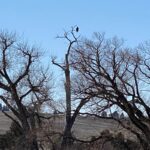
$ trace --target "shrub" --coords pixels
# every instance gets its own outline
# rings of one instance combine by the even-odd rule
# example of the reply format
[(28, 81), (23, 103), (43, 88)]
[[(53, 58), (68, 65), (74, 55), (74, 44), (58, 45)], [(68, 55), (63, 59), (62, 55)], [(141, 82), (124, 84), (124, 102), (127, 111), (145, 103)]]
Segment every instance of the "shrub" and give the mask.
[(14, 122), (12, 122), (10, 129), (10, 130), (3, 135), (0, 135), (0, 149), (4, 149), (15, 150), (13, 149), (17, 150), (15, 148), (16, 143), (18, 143), (17, 141), (19, 140), (22, 135), (21, 128)]

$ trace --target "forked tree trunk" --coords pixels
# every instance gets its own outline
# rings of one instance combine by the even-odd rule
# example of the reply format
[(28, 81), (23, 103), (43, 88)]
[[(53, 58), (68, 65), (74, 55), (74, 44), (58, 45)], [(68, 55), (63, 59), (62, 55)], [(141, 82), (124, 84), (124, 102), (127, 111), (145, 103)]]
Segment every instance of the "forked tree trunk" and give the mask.
[[(69, 43), (68, 47), (67, 52), (65, 55), (65, 60), (63, 65), (60, 64), (55, 62), (55, 59), (52, 59), (52, 63), (57, 66), (61, 68), (64, 71), (65, 75), (65, 85), (66, 101), (66, 121), (65, 128), (63, 134), (63, 138), (61, 144), (61, 149), (65, 149), (64, 147), (68, 145), (72, 145), (73, 143), (71, 130), (75, 119), (73, 118), (72, 120), (71, 111), (71, 87), (70, 72), (70, 68), (69, 57), (71, 49), (73, 44), (77, 42), (77, 39), (74, 33), (74, 28), (72, 28), (71, 32), (70, 32), (72, 36), (72, 38), (70, 38), (66, 32), (64, 35), (64, 37)], [(76, 28), (76, 32), (78, 32), (78, 28)]]
[[(35, 120), (34, 116), (29, 116), (29, 122), (26, 118), (23, 120), (23, 124), (22, 124), (24, 132), (23, 130), (23, 136), (21, 140), (22, 142), (20, 144), (22, 150), (39, 150), (39, 146), (38, 145), (36, 132), (34, 131), (35, 127)], [(18, 150), (20, 150), (19, 148)]]

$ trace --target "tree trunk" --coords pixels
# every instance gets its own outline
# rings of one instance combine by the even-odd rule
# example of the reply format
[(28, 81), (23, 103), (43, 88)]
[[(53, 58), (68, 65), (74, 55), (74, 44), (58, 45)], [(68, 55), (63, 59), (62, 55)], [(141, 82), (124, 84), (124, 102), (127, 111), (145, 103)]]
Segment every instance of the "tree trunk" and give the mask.
[(144, 150), (150, 150), (150, 135), (149, 131), (145, 133), (146, 140), (142, 140), (145, 141), (141, 143), (142, 146)]
[(73, 143), (72, 135), (71, 131), (72, 127), (72, 123), (70, 122), (71, 123), (67, 123), (65, 127), (65, 129), (63, 135), (63, 139), (61, 145), (62, 149), (64, 149), (64, 148), (72, 145)]
[(38, 145), (38, 143), (36, 138), (37, 137), (33, 138), (29, 148), (29, 150), (39, 150)]
[[(59, 65), (61, 64), (55, 62), (55, 59), (52, 59), (52, 63), (55, 65), (56, 65), (62, 69), (64, 71), (65, 75), (65, 86), (66, 102), (66, 121), (65, 128), (63, 134), (63, 138), (61, 144), (62, 147), (66, 146), (64, 145), (69, 145), (73, 143), (72, 138), (71, 131), (75, 118), (73, 120), (71, 113), (71, 86), (70, 71), (70, 67), (69, 58), (70, 52), (72, 48), (72, 46), (76, 41), (77, 43), (77, 39), (74, 33), (74, 29), (72, 28), (71, 34), (72, 38), (69, 37), (68, 34), (65, 34), (64, 38), (68, 40), (66, 41), (69, 41), (69, 45), (67, 51), (67, 53), (65, 55), (65, 63), (63, 65)], [(73, 37), (73, 41), (72, 39)]]
[[(38, 145), (36, 132), (34, 131), (35, 127), (35, 120), (34, 116), (31, 115), (33, 114), (29, 114), (29, 115), (28, 119), (27, 117), (23, 117), (25, 118), (22, 120), (23, 131), (24, 129), (23, 134), (24, 134), (22, 138), (21, 137), (21, 141), (20, 145), (22, 148), (20, 149), (25, 150), (39, 150)], [(20, 150), (19, 147), (18, 150)]]
[(68, 59), (68, 55), (66, 55), (66, 64), (65, 75), (66, 81), (65, 85), (66, 101), (66, 122), (65, 129), (63, 135), (63, 137), (61, 145), (62, 149), (64, 149), (64, 147), (68, 146), (73, 144), (72, 135), (71, 131), (73, 123), (72, 121), (71, 114), (71, 86), (70, 77), (70, 73)]

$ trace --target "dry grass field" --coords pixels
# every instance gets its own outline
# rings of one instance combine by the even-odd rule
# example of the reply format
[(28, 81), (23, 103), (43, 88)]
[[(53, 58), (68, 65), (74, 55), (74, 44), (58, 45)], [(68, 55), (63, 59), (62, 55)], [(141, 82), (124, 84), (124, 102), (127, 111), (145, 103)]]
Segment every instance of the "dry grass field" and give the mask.
[[(119, 132), (123, 132), (123, 135), (124, 133), (126, 139), (134, 139), (133, 135), (128, 131), (122, 128), (120, 124), (115, 121), (110, 119), (104, 119), (89, 117), (80, 117), (82, 116), (78, 117), (77, 118), (73, 127), (72, 131), (74, 135), (80, 139), (85, 140), (91, 140), (89, 139), (93, 136), (98, 136), (102, 133), (101, 132), (107, 129), (112, 133), (114, 134), (118, 134)], [(62, 130), (64, 126), (65, 121), (64, 118), (60, 117), (56, 120), (55, 128)]]
[[(100, 135), (100, 134), (103, 130), (108, 129), (112, 132), (116, 133), (120, 132), (125, 131), (120, 125), (113, 120), (104, 119), (100, 119), (91, 117), (78, 117), (73, 127), (73, 134), (80, 138), (85, 139), (87, 139), (92, 136), (96, 136)], [(9, 130), (11, 124), (11, 120), (7, 117), (1, 112), (0, 113), (0, 134), (4, 134), (5, 132)], [(56, 117), (55, 122), (55, 129), (58, 128), (60, 130), (62, 130), (65, 122), (64, 117)], [(126, 138), (129, 138), (130, 136), (130, 134), (128, 132), (126, 135)], [(11, 112), (8, 113), (11, 115)]]
[[(117, 135), (119, 132), (123, 132), (124, 136), (125, 134), (125, 139), (130, 139), (135, 140), (134, 136), (126, 130), (121, 127), (116, 121), (108, 119), (101, 119), (90, 117), (84, 117), (78, 116), (72, 130), (74, 136), (75, 135), (78, 139), (85, 140), (89, 140), (92, 138), (90, 137), (98, 136), (102, 133), (101, 132), (107, 129), (111, 132), (109, 133), (113, 133), (113, 135)], [(50, 120), (46, 123), (46, 127), (48, 124), (49, 129), (62, 132), (65, 124), (65, 121), (64, 116), (56, 116), (56, 117)], [(11, 124), (11, 120), (5, 116), (1, 111), (0, 114), (0, 134), (2, 134), (7, 133), (5, 132), (9, 130)], [(106, 148), (103, 149), (108, 150), (112, 149), (111, 145), (110, 144), (106, 144)], [(8, 112), (10, 116), (11, 114), (12, 116), (11, 112)], [(48, 148), (47, 150), (49, 150)], [(40, 134), (41, 136), (41, 133)]]
[[(7, 117), (1, 112), (0, 113), (0, 134), (4, 134), (5, 132), (9, 130), (11, 124), (11, 120)], [(7, 112), (10, 114), (11, 114), (11, 112)]]

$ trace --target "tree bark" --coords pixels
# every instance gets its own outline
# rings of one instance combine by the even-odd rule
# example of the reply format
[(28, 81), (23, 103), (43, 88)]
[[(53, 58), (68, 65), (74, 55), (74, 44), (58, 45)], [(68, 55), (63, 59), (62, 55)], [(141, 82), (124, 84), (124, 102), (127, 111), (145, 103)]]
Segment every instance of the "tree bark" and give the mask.
[(69, 146), (69, 145), (73, 144), (72, 135), (71, 131), (73, 123), (72, 121), (71, 112), (71, 86), (70, 77), (70, 73), (68, 60), (68, 56), (66, 53), (66, 64), (65, 75), (66, 81), (65, 85), (66, 101), (66, 122), (65, 129), (63, 133), (63, 139), (61, 145), (61, 146), (63, 150), (65, 146)]

